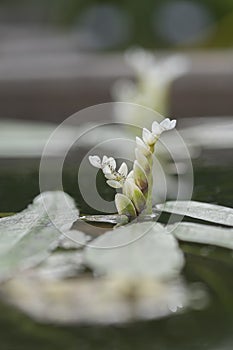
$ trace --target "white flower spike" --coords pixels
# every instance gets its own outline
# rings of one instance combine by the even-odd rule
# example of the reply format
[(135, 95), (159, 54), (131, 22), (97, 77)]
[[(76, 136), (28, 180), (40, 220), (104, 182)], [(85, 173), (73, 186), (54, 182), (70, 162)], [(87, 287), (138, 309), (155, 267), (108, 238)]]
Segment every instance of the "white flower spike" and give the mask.
[(176, 120), (171, 120), (167, 117), (161, 123), (153, 122), (151, 131), (143, 127), (142, 138), (136, 137), (136, 147), (135, 151), (136, 159), (134, 162), (133, 169), (128, 173), (127, 163), (123, 162), (117, 172), (116, 163), (115, 158), (104, 156), (101, 162), (100, 156), (90, 156), (89, 160), (92, 165), (102, 170), (109, 186), (116, 189), (122, 189), (122, 193), (117, 193), (115, 197), (115, 203), (119, 214), (124, 214), (132, 218), (133, 218), (142, 213), (147, 214), (152, 214), (152, 197), (153, 177), (152, 173), (153, 163), (153, 157), (154, 147), (160, 136), (165, 131), (172, 130), (176, 125)]

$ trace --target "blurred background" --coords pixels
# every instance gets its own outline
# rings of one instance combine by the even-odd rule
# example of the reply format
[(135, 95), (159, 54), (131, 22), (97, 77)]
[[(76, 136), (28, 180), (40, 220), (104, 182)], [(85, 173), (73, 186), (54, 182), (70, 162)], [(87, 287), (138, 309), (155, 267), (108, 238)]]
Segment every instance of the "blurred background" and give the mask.
[[(190, 187), (186, 175), (190, 175), (188, 166), (191, 156), (195, 180), (192, 199), (232, 207), (233, 173), (232, 153), (233, 139), (233, 0), (0, 0), (0, 217), (21, 211), (40, 193), (39, 174), (41, 156), (45, 145), (57, 125), (74, 113), (95, 104), (120, 101), (131, 102), (148, 107), (168, 117), (178, 119), (178, 128), (190, 152), (186, 154), (171, 134), (167, 141), (176, 157), (174, 163), (169, 153), (157, 150), (156, 156), (164, 171), (166, 179), (167, 199), (176, 199), (177, 191), (181, 192), (177, 180), (182, 179), (185, 189)], [(2, 349), (77, 349), (116, 349), (154, 349), (156, 343), (158, 349), (195, 349), (232, 350), (232, 252), (227, 253), (208, 246), (189, 245), (185, 243), (183, 247), (187, 261), (184, 272), (188, 282), (203, 281), (213, 300), (205, 312), (199, 286), (192, 302), (197, 306), (189, 313), (179, 314), (171, 318), (144, 324), (136, 322), (128, 327), (99, 327), (95, 328), (50, 326), (38, 325), (0, 302), (0, 341)], [(65, 157), (62, 176), (64, 190), (74, 198), (81, 214), (99, 213), (89, 206), (83, 197), (77, 182), (80, 163), (89, 150), (97, 144), (118, 136), (112, 127), (86, 138), (85, 125), (70, 125), (57, 135), (51, 154), (46, 158), (48, 187), (56, 185), (57, 171), (56, 164), (74, 136), (85, 135), (69, 157)], [(114, 109), (114, 113), (95, 113), (106, 109), (99, 106), (90, 113), (84, 111), (79, 114), (81, 124), (100, 120), (128, 122), (147, 127), (151, 127), (151, 119), (141, 112), (123, 113), (121, 108)], [(97, 177), (96, 183), (99, 195), (107, 201), (113, 200), (115, 192), (105, 184), (103, 177)], [(89, 164), (83, 178), (88, 193), (95, 198)], [(129, 288), (113, 282), (109, 290), (123, 290), (125, 300), (129, 300), (134, 283)], [(108, 149), (102, 149), (103, 154), (119, 156), (119, 148), (106, 142)], [(29, 305), (34, 305), (36, 310), (40, 288), (36, 294), (28, 294)], [(55, 300), (59, 301), (64, 292), (56, 289)], [(163, 187), (156, 177), (155, 186), (158, 191)], [(49, 306), (53, 298), (48, 284)], [(143, 290), (139, 288), (132, 296), (140, 296)], [(145, 290), (151, 295), (151, 287), (146, 282)], [(23, 292), (12, 284), (21, 297)], [(121, 142), (124, 156), (127, 147)], [(95, 294), (87, 291), (87, 298), (93, 294), (95, 302)], [(130, 138), (135, 140), (135, 135), (131, 130)], [(28, 244), (32, 246), (32, 239), (28, 238)], [(69, 296), (67, 305), (72, 308)], [(144, 310), (143, 302), (138, 309)], [(136, 311), (130, 308), (131, 316)]]
[[(211, 148), (215, 158), (211, 161), (209, 155), (205, 158), (213, 165), (226, 160), (226, 153), (232, 158), (233, 72), (233, 0), (227, 0), (123, 0), (49, 0), (0, 0), (0, 212), (15, 211), (22, 210), (39, 193), (38, 174), (41, 154), (49, 137), (58, 124), (74, 113), (92, 105), (115, 101), (133, 102), (153, 109), (165, 116), (178, 119), (178, 126), (180, 130), (195, 124), (198, 128), (186, 131), (182, 134), (190, 145), (196, 145), (193, 158), (197, 156), (196, 147)], [(99, 120), (128, 122), (150, 128), (151, 122), (142, 115), (122, 113), (120, 109), (113, 115), (106, 113), (98, 115), (93, 113), (79, 122), (95, 122)], [(58, 150), (62, 148), (75, 130), (72, 128), (60, 136)], [(65, 190), (76, 198), (75, 185), (77, 179), (69, 178)], [(216, 153), (216, 148), (221, 148), (221, 155)], [(214, 196), (210, 201), (217, 201)]]
[(190, 62), (190, 66), (182, 75), (171, 81), (171, 86), (166, 101), (166, 113), (174, 117), (210, 116), (233, 115), (233, 56), (232, 52), (233, 36), (233, 0), (144, 0), (143, 2), (135, 0), (49, 0), (0, 0), (0, 118), (45, 121), (58, 123), (73, 113), (89, 105), (117, 100), (113, 87), (119, 78), (135, 79), (135, 72), (125, 58), (124, 51), (130, 48), (139, 47), (151, 50), (155, 55), (165, 57), (178, 52), (186, 55)]

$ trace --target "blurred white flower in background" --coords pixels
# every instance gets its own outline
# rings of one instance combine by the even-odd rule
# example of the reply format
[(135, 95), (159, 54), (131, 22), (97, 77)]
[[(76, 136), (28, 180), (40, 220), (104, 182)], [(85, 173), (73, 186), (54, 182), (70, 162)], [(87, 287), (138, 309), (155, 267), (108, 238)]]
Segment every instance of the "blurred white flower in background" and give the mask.
[[(137, 49), (132, 49), (126, 52), (125, 57), (126, 61), (133, 70), (135, 78), (134, 82), (126, 79), (116, 81), (112, 89), (112, 95), (115, 101), (122, 102), (130, 102), (147, 107), (165, 116), (169, 113), (169, 98), (170, 86), (174, 80), (189, 70), (190, 63), (186, 56), (182, 55), (173, 55), (158, 59), (150, 52), (139, 48)], [(117, 121), (135, 124), (139, 126), (147, 126), (151, 124), (152, 120), (146, 119), (144, 115), (131, 112), (134, 110), (129, 108), (129, 113), (125, 113), (125, 105), (123, 114), (122, 112), (120, 103), (115, 110), (115, 117)], [(158, 121), (164, 119), (158, 113)]]

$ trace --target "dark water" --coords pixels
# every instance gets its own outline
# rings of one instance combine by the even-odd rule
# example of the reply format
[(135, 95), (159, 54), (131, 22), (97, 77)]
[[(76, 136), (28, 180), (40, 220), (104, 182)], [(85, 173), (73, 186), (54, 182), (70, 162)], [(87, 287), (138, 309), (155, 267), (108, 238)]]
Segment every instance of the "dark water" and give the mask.
[[(224, 248), (211, 247), (207, 254), (203, 254), (203, 245), (182, 243), (181, 245), (186, 257), (186, 265), (184, 271), (185, 278), (190, 282), (203, 282), (209, 296), (209, 302), (205, 308), (196, 309), (195, 304), (190, 310), (178, 315), (154, 321), (140, 322), (126, 326), (92, 327), (56, 327), (52, 325), (48, 326), (37, 324), (21, 313), (4, 304), (0, 304), (0, 350), (21, 350), (34, 349), (55, 350), (98, 349), (104, 350), (153, 349), (164, 350), (168, 349), (179, 350), (205, 349), (218, 350), (228, 350), (233, 349), (233, 273), (232, 252)], [(38, 184), (37, 162), (24, 161), (24, 168), (21, 163), (3, 164), (0, 176), (0, 212), (13, 212), (21, 210), (27, 206), (39, 191)], [(218, 167), (213, 165), (197, 164), (195, 168), (195, 185), (193, 199), (229, 206), (232, 206), (233, 180), (233, 166), (229, 161)], [(75, 180), (68, 171), (64, 177), (65, 190), (73, 196), (79, 204), (83, 212), (89, 209), (81, 202), (79, 192), (74, 192)]]

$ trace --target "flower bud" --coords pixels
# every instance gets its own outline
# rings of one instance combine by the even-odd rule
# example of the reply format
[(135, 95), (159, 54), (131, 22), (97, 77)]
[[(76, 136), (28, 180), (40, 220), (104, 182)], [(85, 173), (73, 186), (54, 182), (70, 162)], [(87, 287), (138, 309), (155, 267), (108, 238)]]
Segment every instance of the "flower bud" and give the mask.
[(146, 199), (139, 187), (136, 185), (133, 179), (127, 179), (124, 184), (123, 189), (123, 194), (129, 198), (133, 203), (137, 211), (137, 213), (141, 213), (144, 208), (145, 208), (146, 204)]
[(136, 141), (137, 147), (143, 155), (147, 157), (148, 156), (151, 154), (149, 147), (145, 144), (141, 138), (137, 137), (136, 136)]
[(149, 175), (151, 171), (151, 167), (149, 162), (147, 158), (144, 155), (137, 147), (135, 150), (136, 161), (137, 160), (140, 165), (144, 170), (147, 176), (148, 175)]
[(134, 161), (133, 172), (134, 176), (134, 180), (136, 184), (141, 190), (144, 194), (147, 193), (148, 185), (148, 180), (146, 174), (144, 170), (138, 162), (137, 160)]
[(120, 215), (126, 215), (130, 217), (136, 217), (137, 215), (135, 208), (132, 202), (128, 197), (123, 194), (117, 193), (115, 197), (115, 202), (117, 210)]

